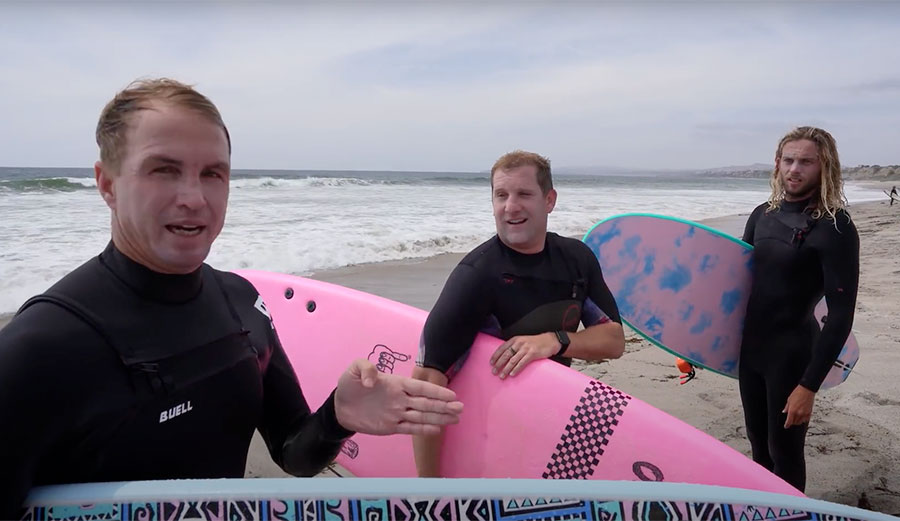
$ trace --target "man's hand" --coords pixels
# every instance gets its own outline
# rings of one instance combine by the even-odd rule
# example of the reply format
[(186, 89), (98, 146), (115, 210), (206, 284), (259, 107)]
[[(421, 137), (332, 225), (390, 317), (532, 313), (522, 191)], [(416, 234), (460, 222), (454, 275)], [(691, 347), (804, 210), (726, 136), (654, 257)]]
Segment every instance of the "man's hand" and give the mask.
[(335, 394), (335, 409), (338, 422), (346, 429), (368, 434), (387, 435), (396, 433), (433, 435), (440, 433), (440, 426), (457, 423), (464, 404), (455, 400), (456, 396), (452, 390), (427, 382), (379, 372), (373, 364), (363, 358), (354, 361), (340, 377)]
[(535, 335), (515, 336), (500, 345), (490, 358), (490, 362), (493, 367), (492, 371), (494, 375), (498, 374), (501, 379), (519, 374), (531, 361), (549, 358), (555, 355), (561, 347), (559, 341), (553, 332)]
[(808, 423), (810, 420), (815, 398), (815, 393), (802, 386), (798, 385), (790, 395), (782, 412), (787, 414), (786, 421), (784, 427), (786, 429), (792, 426)]

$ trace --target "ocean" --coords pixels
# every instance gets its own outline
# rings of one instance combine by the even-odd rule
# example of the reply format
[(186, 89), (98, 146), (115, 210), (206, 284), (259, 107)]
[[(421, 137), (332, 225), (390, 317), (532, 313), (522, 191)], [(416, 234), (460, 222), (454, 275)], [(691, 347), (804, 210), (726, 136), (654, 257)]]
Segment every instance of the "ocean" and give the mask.
[[(467, 251), (493, 235), (494, 225), (491, 211), (489, 173), (287, 171), (234, 170), (232, 178), (230, 200), (224, 229), (213, 247), (208, 262), (219, 269), (253, 268), (303, 275), (319, 270), (365, 263), (426, 257), (443, 253)], [(26, 168), (0, 168), (0, 315), (12, 314), (28, 297), (41, 292), (65, 274), (101, 251), (109, 240), (109, 211), (97, 192), (92, 169)], [(581, 236), (601, 219), (624, 212), (651, 212), (694, 220), (748, 212), (768, 197), (767, 180), (659, 173), (642, 175), (556, 175), (553, 182), (559, 194), (556, 208), (550, 216), (549, 229), (563, 235)], [(850, 203), (883, 198), (882, 191), (850, 184), (845, 190)]]

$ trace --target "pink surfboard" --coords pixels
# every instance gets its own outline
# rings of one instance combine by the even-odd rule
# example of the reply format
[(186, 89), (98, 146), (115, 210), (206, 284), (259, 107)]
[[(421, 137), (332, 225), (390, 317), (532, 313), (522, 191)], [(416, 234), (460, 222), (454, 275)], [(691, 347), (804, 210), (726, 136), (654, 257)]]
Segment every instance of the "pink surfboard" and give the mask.
[[(503, 381), (492, 374), (488, 359), (501, 340), (482, 334), (475, 341), (469, 359), (450, 385), (466, 406), (460, 423), (447, 428), (441, 466), (446, 477), (583, 479), (663, 481), (726, 486), (797, 495), (801, 493), (742, 454), (706, 434), (637, 399), (574, 370), (547, 360), (533, 363), (519, 376)], [(426, 312), (394, 301), (328, 283), (274, 273), (242, 270), (236, 273), (250, 280), (260, 293), (311, 407), (316, 408), (324, 401), (349, 363), (356, 358), (369, 358), (381, 371), (407, 376), (412, 373)], [(410, 436), (355, 436), (346, 442), (337, 461), (357, 477), (415, 477), (416, 473)]]
[[(752, 280), (750, 263), (752, 246), (736, 238), (704, 225), (675, 218), (650, 214), (624, 214), (601, 221), (584, 236), (583, 240), (597, 256), (606, 282), (615, 298), (624, 322), (652, 343), (699, 366), (737, 379), (743, 323)], [(859, 358), (859, 346), (852, 332), (820, 388), (825, 389), (836, 386), (846, 380)], [(821, 325), (827, 312), (824, 299), (817, 304), (815, 314)]]

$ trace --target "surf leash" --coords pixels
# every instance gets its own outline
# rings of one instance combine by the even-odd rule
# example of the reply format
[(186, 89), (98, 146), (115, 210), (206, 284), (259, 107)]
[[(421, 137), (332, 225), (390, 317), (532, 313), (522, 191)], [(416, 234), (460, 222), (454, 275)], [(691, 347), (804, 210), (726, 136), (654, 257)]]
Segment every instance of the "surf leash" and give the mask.
[(688, 382), (692, 380), (696, 377), (696, 371), (693, 365), (687, 361), (681, 358), (676, 358), (676, 366), (682, 374), (680, 376), (680, 385), (683, 385)]

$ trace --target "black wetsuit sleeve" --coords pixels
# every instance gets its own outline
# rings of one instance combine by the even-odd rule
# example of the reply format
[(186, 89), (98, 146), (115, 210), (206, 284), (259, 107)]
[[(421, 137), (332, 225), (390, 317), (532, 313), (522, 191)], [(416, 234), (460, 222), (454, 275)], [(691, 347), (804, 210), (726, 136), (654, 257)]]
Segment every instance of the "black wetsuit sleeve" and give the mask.
[(293, 369), (289, 362), (276, 333), (272, 329), (269, 340), (274, 349), (264, 377), (264, 402), (263, 419), (260, 430), (274, 461), (288, 473), (298, 476), (314, 476), (334, 460), (344, 440), (355, 433), (342, 427), (337, 421), (333, 392), (315, 414), (311, 414)]
[(742, 238), (743, 241), (751, 245), (754, 245), (754, 237), (756, 224), (765, 210), (767, 203), (765, 203), (754, 209), (754, 210), (750, 215), (747, 220)]
[(423, 332), (423, 351), (421, 365), (446, 373), (470, 348), (478, 332), (484, 325), (491, 309), (491, 291), (484, 279), (472, 265), (460, 263), (451, 273), (438, 299), (426, 320)]
[(603, 322), (603, 315), (610, 320), (620, 324), (622, 323), (617, 304), (602, 275), (602, 270), (597, 259), (590, 250), (585, 247), (588, 253), (589, 279), (588, 295), (591, 303), (598, 308), (602, 315), (593, 310), (589, 304), (585, 306), (582, 319), (585, 327), (589, 327), (596, 324)]
[(49, 304), (36, 304), (25, 311), (0, 331), (0, 430), (0, 519), (19, 519), (20, 510), (29, 490), (36, 481), (38, 470), (53, 446), (59, 442), (67, 425), (74, 421), (69, 412), (75, 409), (80, 390), (79, 379), (94, 377), (89, 374), (79, 374), (81, 364), (77, 356), (78, 350), (64, 348), (72, 347), (65, 339), (74, 337), (72, 328), (83, 330), (80, 324), (64, 311)]
[(859, 275), (859, 237), (855, 226), (845, 212), (840, 212), (836, 215), (837, 223), (837, 231), (832, 220), (824, 218), (817, 226), (829, 227), (829, 233), (817, 247), (823, 272), (825, 297), (828, 310), (827, 319), (812, 352), (812, 358), (800, 382), (808, 390), (817, 391), (840, 352), (850, 333), (854, 317), (857, 296)]
[(0, 331), (0, 426), (0, 479), (0, 519), (11, 519), (19, 517), (22, 504), (34, 480), (40, 450), (47, 442), (46, 418), (33, 414), (41, 408), (38, 402), (41, 392), (35, 388), (32, 378), (38, 367), (37, 361), (27, 358), (27, 349), (23, 349), (21, 333), (15, 326)]

